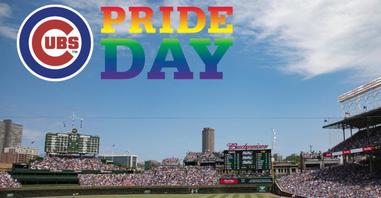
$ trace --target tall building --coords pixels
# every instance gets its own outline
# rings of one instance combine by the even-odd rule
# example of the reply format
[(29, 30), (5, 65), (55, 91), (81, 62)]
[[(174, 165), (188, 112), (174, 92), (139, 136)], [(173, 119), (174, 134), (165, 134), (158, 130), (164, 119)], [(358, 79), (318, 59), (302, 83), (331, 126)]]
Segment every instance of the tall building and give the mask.
[(21, 142), (23, 129), (23, 126), (19, 124), (13, 123), (12, 120), (2, 120), (4, 121), (0, 121), (0, 153), (2, 153), (6, 147), (17, 147), (21, 146)]
[(203, 153), (208, 152), (214, 152), (215, 136), (215, 130), (212, 128), (204, 128), (202, 132), (202, 151)]
[(4, 151), (0, 157), (0, 163), (26, 163), (35, 158), (38, 157), (38, 149), (34, 148), (24, 147), (6, 147), (5, 149), (4, 147)]
[(82, 134), (78, 133), (78, 130), (74, 128), (70, 133), (47, 133), (45, 140), (45, 152), (49, 154), (57, 155), (97, 155), (99, 152), (99, 146), (100, 140), (98, 136), (94, 136)]

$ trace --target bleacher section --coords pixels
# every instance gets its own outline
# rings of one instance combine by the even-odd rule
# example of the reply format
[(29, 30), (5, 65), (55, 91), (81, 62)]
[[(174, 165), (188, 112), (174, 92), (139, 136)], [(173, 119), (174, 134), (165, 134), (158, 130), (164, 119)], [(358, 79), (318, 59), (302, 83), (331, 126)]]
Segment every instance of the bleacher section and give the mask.
[(381, 144), (381, 126), (380, 126), (373, 128), (369, 128), (369, 133), (367, 129), (364, 129), (359, 131), (352, 136), (345, 140), (345, 141), (341, 142), (328, 151), (332, 152), (337, 152), (345, 150), (349, 150), (358, 148), (362, 148), (371, 146), (375, 147), (376, 146), (380, 146)]
[(197, 165), (206, 166), (223, 167), (224, 161), (224, 154), (220, 152), (207, 152), (203, 153), (199, 152), (188, 152), (185, 157), (183, 162), (184, 162), (185, 165)]
[(87, 170), (99, 170), (103, 171), (112, 170), (117, 170), (121, 169), (119, 167), (112, 164), (108, 164), (104, 163), (99, 159), (94, 157), (87, 158), (77, 157), (53, 157), (47, 156), (41, 161), (37, 161), (33, 162), (30, 166), (31, 169), (38, 170), (53, 170), (51, 171), (70, 170), (78, 171)]

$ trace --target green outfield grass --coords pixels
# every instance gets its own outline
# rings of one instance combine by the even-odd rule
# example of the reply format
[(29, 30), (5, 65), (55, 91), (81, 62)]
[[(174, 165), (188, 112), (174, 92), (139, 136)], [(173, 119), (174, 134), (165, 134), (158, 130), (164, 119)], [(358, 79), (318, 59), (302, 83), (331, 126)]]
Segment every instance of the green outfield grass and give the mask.
[[(244, 194), (238, 193), (236, 194), (185, 194), (187, 195), (179, 194), (167, 194), (147, 195), (89, 195), (83, 196), (79, 195), (74, 197), (79, 198), (276, 198), (280, 197), (269, 193), (262, 193)], [(61, 196), (58, 198), (73, 198), (73, 196)], [(52, 198), (54, 197), (49, 197)]]

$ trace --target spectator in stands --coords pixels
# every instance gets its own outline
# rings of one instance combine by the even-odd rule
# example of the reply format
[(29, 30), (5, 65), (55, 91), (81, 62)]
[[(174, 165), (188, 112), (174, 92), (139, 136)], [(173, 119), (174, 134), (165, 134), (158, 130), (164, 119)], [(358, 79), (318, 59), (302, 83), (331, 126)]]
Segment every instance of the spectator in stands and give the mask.
[(157, 168), (152, 171), (148, 171), (143, 173), (133, 174), (79, 174), (79, 182), (81, 186), (204, 186), (215, 185), (218, 179), (218, 175), (215, 169), (210, 167), (190, 166), (185, 167), (173, 166), (162, 166)]
[(75, 171), (82, 170), (117, 170), (120, 168), (116, 166), (115, 165), (102, 163), (98, 158), (79, 158), (57, 157), (51, 157), (47, 156), (41, 161), (36, 161), (31, 164), (31, 169), (44, 170), (77, 170)]
[(298, 196), (309, 197), (341, 197), (356, 198), (360, 197), (365, 198), (381, 197), (381, 179), (374, 174), (369, 174), (369, 167), (367, 166), (356, 164), (348, 164), (350, 165), (333, 167), (320, 170), (310, 171), (294, 174), (282, 177), (277, 180), (282, 190)]
[(361, 148), (369, 146), (381, 146), (381, 132), (380, 127), (376, 127), (378, 128), (370, 128), (368, 133), (367, 129), (359, 131), (352, 136), (337, 145), (331, 149), (330, 148), (330, 152), (334, 152), (346, 150), (349, 150), (357, 148)]
[(214, 163), (217, 161), (224, 161), (224, 154), (220, 152), (208, 152), (202, 153), (192, 152), (188, 152), (184, 159), (185, 162), (191, 162), (210, 163)]
[(246, 170), (244, 171), (228, 173), (225, 173), (224, 172), (223, 177), (228, 178), (244, 178), (261, 177), (270, 177), (271, 175), (270, 170), (257, 171), (253, 170)]
[(162, 160), (162, 165), (167, 166), (175, 166), (180, 165), (180, 161), (179, 158), (171, 157), (172, 158), (167, 158)]
[(0, 189), (3, 188), (17, 188), (21, 187), (21, 184), (17, 182), (17, 180), (12, 178), (11, 175), (6, 172), (0, 172)]
[(199, 157), (200, 154), (196, 152), (188, 152), (185, 157), (184, 160), (185, 161), (190, 162), (197, 161)]

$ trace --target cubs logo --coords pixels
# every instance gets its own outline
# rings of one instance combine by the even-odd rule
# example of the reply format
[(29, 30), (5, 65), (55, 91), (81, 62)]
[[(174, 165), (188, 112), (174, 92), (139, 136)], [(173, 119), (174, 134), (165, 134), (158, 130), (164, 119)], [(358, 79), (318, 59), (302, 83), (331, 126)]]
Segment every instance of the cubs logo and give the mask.
[(72, 8), (61, 5), (48, 5), (37, 9), (27, 16), (20, 27), (17, 39), (17, 47), (20, 59), (27, 70), (37, 77), (44, 80), (51, 81), (63, 81), (72, 78), (81, 72), (85, 67), (90, 59), (93, 48), (93, 36), (90, 27), (84, 17)]

